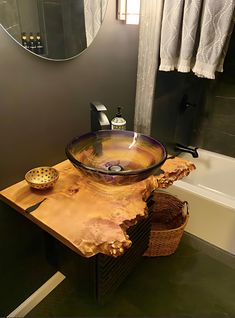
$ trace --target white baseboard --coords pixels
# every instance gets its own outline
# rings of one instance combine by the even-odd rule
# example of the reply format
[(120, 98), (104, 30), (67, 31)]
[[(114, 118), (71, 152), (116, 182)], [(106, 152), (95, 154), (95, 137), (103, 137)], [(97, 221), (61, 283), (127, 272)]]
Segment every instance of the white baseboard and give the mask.
[(52, 277), (30, 296), (14, 310), (6, 317), (23, 317), (25, 316), (36, 306), (54, 289), (65, 279), (65, 277), (62, 273), (58, 272), (56, 272)]

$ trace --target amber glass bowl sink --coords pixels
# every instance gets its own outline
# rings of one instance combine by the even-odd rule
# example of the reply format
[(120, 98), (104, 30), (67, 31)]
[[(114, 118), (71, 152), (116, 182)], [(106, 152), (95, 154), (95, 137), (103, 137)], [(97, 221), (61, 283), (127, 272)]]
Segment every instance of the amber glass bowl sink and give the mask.
[(112, 130), (100, 130), (100, 131), (88, 133), (79, 137), (74, 138), (66, 147), (66, 154), (68, 158), (77, 169), (84, 175), (90, 178), (94, 181), (105, 184), (116, 185), (125, 185), (140, 181), (154, 174), (156, 174), (160, 167), (166, 159), (167, 155), (165, 148), (160, 142), (148, 136), (138, 133), (130, 131)]

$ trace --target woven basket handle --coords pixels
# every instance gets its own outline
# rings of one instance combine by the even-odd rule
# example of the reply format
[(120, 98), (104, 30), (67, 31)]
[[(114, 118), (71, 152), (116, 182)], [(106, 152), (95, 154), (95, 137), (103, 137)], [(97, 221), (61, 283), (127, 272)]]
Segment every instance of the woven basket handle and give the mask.
[(187, 201), (183, 201), (182, 215), (185, 217), (187, 216), (185, 215), (189, 215), (189, 205)]

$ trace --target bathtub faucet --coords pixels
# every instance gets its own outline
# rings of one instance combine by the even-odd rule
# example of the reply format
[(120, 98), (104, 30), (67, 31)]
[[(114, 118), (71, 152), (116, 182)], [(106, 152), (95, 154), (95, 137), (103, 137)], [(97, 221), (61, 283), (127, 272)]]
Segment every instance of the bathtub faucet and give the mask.
[(189, 153), (195, 158), (197, 158), (199, 156), (197, 150), (198, 148), (196, 147), (194, 148), (183, 145), (177, 143), (175, 146), (175, 149), (181, 151), (181, 152), (185, 152)]
[(100, 130), (109, 130), (110, 128), (110, 123), (107, 116), (106, 117), (105, 111), (107, 111), (107, 109), (102, 103), (98, 102), (91, 102), (90, 105), (90, 114), (91, 130), (92, 132)]

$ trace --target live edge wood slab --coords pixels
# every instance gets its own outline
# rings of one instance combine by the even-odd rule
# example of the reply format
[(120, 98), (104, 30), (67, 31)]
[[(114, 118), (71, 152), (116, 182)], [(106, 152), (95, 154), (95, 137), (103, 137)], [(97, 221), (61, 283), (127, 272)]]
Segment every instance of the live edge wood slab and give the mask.
[(159, 189), (166, 188), (175, 181), (180, 179), (189, 174), (195, 167), (192, 162), (176, 157), (167, 160), (161, 168), (163, 173), (158, 176), (152, 176), (147, 179), (132, 185), (118, 186), (107, 186), (94, 183), (90, 180), (81, 176), (68, 160), (62, 162), (54, 166), (59, 171), (60, 175), (59, 179), (53, 188), (49, 190), (38, 190), (30, 188), (25, 180), (15, 184), (5, 189), (0, 192), (0, 198), (9, 205), (41, 227), (74, 251), (85, 257), (91, 257), (98, 253), (109, 255), (116, 257), (123, 254), (132, 244), (126, 232), (129, 227), (135, 224), (141, 219), (147, 216), (148, 212), (146, 202), (152, 191)]

